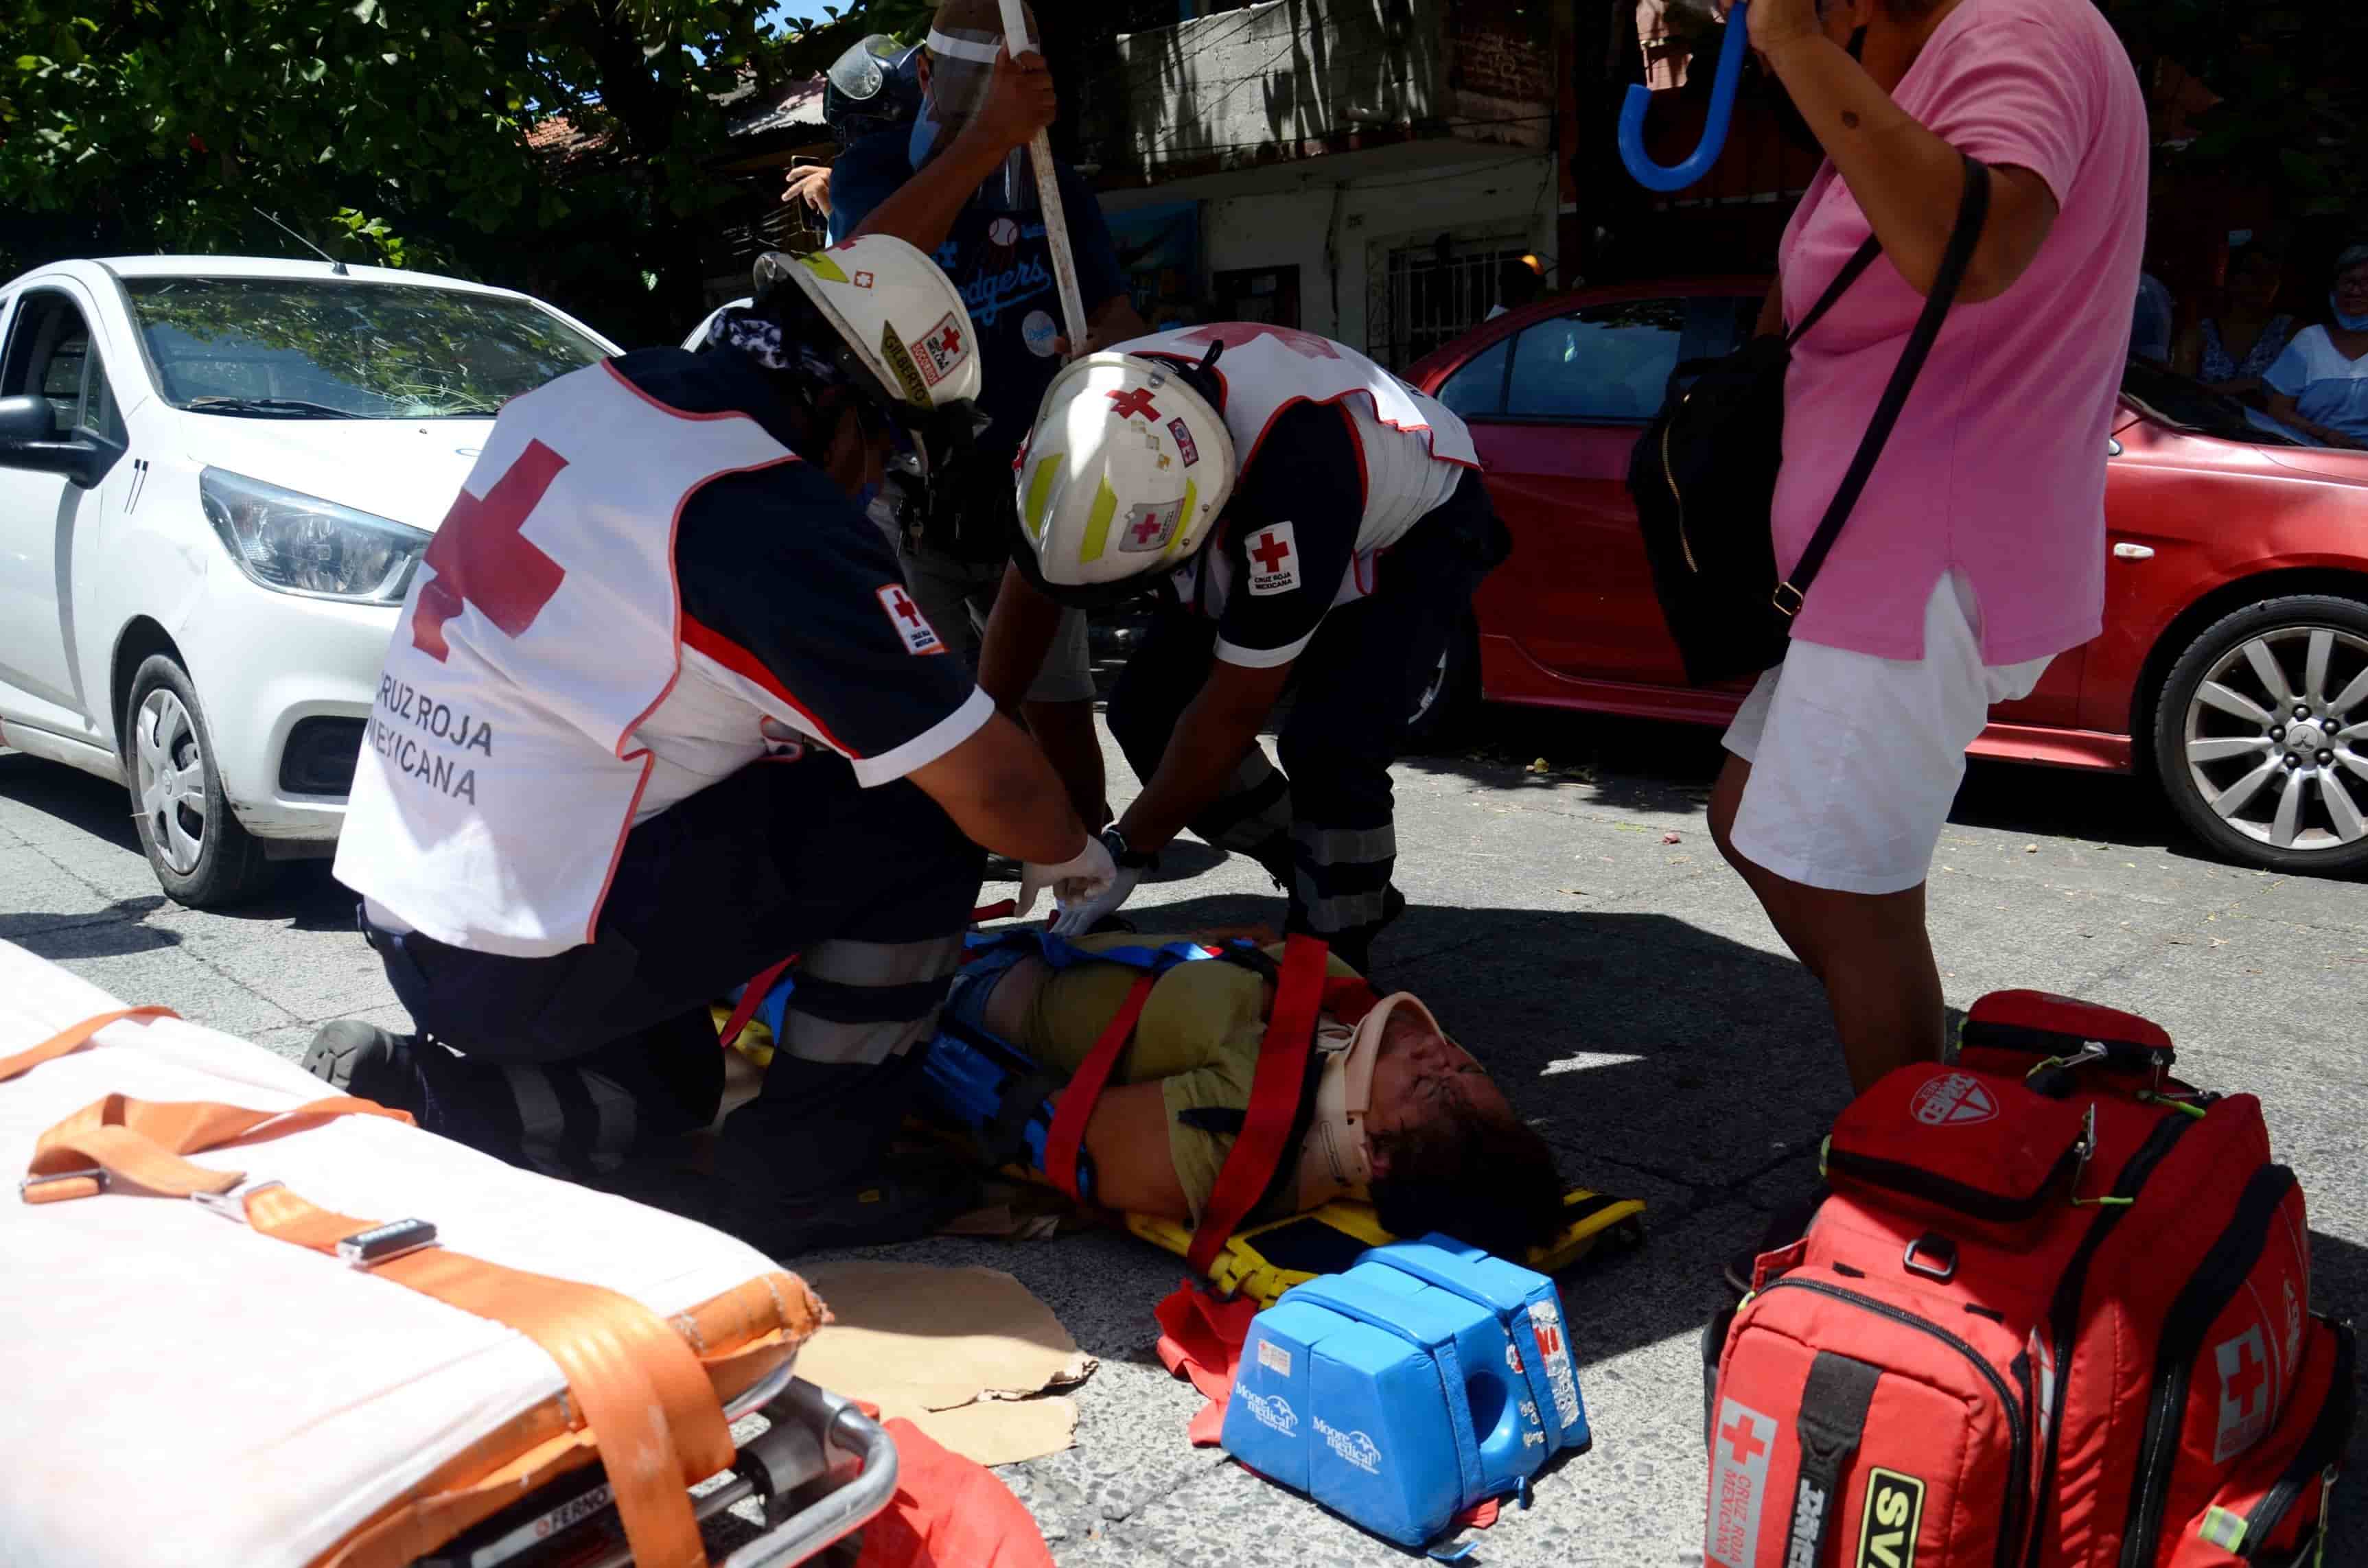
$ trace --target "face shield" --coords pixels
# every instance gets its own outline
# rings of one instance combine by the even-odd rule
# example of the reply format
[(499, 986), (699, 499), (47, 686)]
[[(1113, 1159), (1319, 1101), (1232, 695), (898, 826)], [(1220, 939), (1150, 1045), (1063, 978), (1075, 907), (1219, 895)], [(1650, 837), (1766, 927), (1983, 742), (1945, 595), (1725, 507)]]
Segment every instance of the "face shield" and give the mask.
[[(940, 24), (932, 26), (925, 46), (929, 68), (928, 86), (909, 147), (913, 165), (917, 169), (951, 143), (972, 120), (985, 99), (996, 57), (1004, 40), (1000, 28)], [(1034, 206), (1034, 186), (1024, 147), (1008, 153), (998, 171), (982, 183), (976, 199), (992, 210), (1019, 210)]]

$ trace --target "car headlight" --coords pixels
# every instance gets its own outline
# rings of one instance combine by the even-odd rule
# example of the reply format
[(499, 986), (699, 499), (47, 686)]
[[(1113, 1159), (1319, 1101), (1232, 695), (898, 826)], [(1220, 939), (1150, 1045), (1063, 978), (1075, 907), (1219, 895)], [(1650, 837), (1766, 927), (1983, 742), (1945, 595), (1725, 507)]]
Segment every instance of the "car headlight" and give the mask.
[(281, 592), (376, 603), (397, 603), (405, 592), (412, 569), (433, 536), (427, 531), (211, 467), (201, 471), (199, 484), (203, 512), (240, 568), (256, 584)]

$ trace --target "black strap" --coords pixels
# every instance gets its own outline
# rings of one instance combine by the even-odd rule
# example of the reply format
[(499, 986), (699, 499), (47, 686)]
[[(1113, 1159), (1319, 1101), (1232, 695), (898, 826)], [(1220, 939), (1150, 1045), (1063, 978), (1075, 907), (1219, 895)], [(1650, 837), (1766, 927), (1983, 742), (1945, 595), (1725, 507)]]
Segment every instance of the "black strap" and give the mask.
[(1985, 165), (1965, 155), (1964, 190), (1956, 225), (1924, 309), (1841, 486), (1789, 578), (1774, 593), (1775, 607), (1788, 618), (1798, 612), (1809, 589), (1864, 490), (1962, 286), (1985, 228), (1990, 203), (1990, 173)]
[(1827, 314), (1870, 267), (1883, 252), (1881, 239), (1871, 235), (1840, 271), (1823, 296), (1816, 302), (1801, 323), (1787, 335), (1785, 341), (1788, 348), (1793, 346)]
[[(1816, 1355), (1805, 1383), (1796, 1427), (1801, 1456), (1787, 1562), (1820, 1565), (1826, 1562), (1826, 1549), (1839, 1524), (1842, 1471), (1861, 1444), (1880, 1369), (1828, 1351)], [(1804, 1540), (1812, 1543), (1805, 1555), (1802, 1550)]]

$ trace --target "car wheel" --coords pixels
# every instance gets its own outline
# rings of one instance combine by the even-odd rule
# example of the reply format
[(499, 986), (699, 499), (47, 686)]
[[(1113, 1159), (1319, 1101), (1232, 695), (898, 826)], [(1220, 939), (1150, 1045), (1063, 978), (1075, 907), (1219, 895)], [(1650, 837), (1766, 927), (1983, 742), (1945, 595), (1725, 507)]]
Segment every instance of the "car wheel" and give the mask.
[(124, 732), (128, 780), (138, 833), (153, 870), (165, 893), (184, 905), (202, 909), (230, 906), (255, 895), (275, 879), (277, 869), (229, 808), (212, 756), (201, 707), (187, 672), (172, 655), (155, 653), (143, 662), (135, 674), (126, 709)]
[(2155, 754), (2161, 783), (2180, 818), (2215, 851), (2244, 863), (2286, 871), (2339, 872), (2368, 864), (2368, 604), (2335, 597), (2300, 596), (2268, 600), (2226, 616), (2198, 637), (2174, 665), (2162, 688), (2155, 723)]
[(1476, 626), (1467, 618), (1451, 635), (1440, 659), (1413, 696), (1404, 744), (1414, 749), (1443, 744), (1454, 736), (1477, 699), (1477, 664)]

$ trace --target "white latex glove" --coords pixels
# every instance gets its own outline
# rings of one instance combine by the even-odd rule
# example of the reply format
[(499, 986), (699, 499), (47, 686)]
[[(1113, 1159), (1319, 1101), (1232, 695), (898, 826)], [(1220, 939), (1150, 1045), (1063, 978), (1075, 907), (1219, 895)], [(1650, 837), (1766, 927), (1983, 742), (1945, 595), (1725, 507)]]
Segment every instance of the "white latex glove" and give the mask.
[(1063, 906), (1075, 900), (1090, 898), (1108, 889), (1120, 874), (1109, 850), (1098, 835), (1088, 835), (1082, 851), (1069, 860), (1056, 864), (1024, 863), (1013, 917), (1029, 918), (1040, 895), (1049, 887)]
[(1060, 911), (1050, 927), (1054, 934), (1064, 937), (1087, 935), (1094, 926), (1122, 905), (1141, 880), (1142, 869), (1118, 868), (1108, 886), (1096, 892), (1071, 893), (1064, 888), (1055, 888)]

